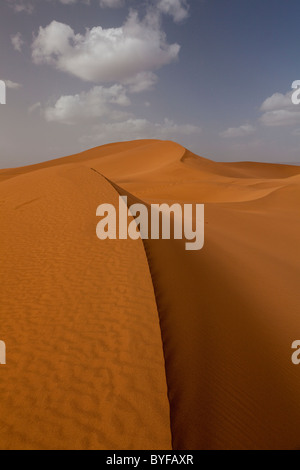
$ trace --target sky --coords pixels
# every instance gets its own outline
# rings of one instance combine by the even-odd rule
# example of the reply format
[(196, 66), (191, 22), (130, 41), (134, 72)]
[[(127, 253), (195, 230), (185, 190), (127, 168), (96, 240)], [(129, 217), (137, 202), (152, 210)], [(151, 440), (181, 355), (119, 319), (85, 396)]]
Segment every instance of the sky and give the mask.
[(300, 106), (292, 103), (292, 83), (300, 78), (299, 60), (300, 28), (300, 0), (153, 0), (0, 0), (0, 80), (5, 81), (7, 92), (6, 104), (0, 104), (0, 168), (16, 167), (72, 154), (107, 143), (147, 138), (176, 141), (198, 155), (218, 161), (248, 161), (300, 163)]

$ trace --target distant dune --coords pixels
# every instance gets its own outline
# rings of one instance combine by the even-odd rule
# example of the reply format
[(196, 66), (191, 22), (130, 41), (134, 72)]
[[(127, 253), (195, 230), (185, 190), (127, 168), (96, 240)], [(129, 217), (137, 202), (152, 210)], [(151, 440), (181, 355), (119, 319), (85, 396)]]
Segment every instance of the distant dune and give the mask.
[[(300, 337), (300, 255), (299, 244), (300, 222), (300, 167), (246, 162), (236, 163), (217, 163), (197, 156), (173, 142), (145, 140), (107, 145), (80, 154), (26, 167), (0, 171), (1, 256), (0, 277), (1, 340), (6, 342), (7, 366), (0, 366), (0, 449), (296, 449), (300, 447), (300, 369), (291, 362), (291, 343)], [(116, 204), (121, 193), (148, 204), (156, 202), (205, 203), (205, 247), (202, 251), (187, 252), (180, 240), (98, 240), (96, 236), (96, 207), (103, 203)]]

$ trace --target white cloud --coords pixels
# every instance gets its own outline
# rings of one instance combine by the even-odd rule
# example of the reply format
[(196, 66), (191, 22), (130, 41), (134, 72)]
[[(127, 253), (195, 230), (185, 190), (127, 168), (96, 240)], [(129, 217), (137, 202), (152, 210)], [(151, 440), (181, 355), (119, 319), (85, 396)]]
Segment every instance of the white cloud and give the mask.
[(179, 125), (170, 120), (166, 119), (161, 123), (154, 123), (146, 119), (131, 118), (124, 121), (112, 123), (108, 123), (104, 122), (100, 125), (94, 126), (92, 134), (83, 137), (79, 140), (85, 144), (99, 144), (120, 141), (135, 140), (148, 138), (151, 139), (177, 140), (183, 136), (189, 136), (201, 133), (201, 128), (190, 124), (184, 125)]
[(100, 6), (106, 8), (104, 7), (112, 8), (116, 8), (120, 7), (124, 5), (124, 0), (100, 0)]
[(42, 105), (41, 106), (41, 102), (37, 102), (35, 103), (31, 106), (29, 107), (28, 112), (30, 114), (34, 113), (36, 110), (40, 109)]
[(279, 109), (281, 110), (276, 110), (265, 113), (261, 116), (260, 121), (263, 125), (270, 127), (291, 126), (300, 124), (300, 109), (291, 110), (283, 109)]
[(260, 119), (261, 124), (268, 127), (272, 127), (291, 126), (300, 124), (300, 105), (294, 105), (292, 102), (292, 95), (293, 91), (290, 91), (285, 94), (276, 93), (271, 96), (264, 101), (260, 109), (263, 113)]
[[(293, 104), (292, 99), (293, 89), (284, 94), (280, 93), (275, 93), (265, 100), (260, 107), (262, 114), (258, 119), (258, 123), (267, 127), (285, 127), (300, 126), (300, 104), (298, 105)], [(235, 128), (230, 128), (225, 131), (220, 133), (221, 136), (225, 138), (237, 138), (253, 134), (256, 129), (252, 126), (248, 124)], [(292, 132), (293, 135), (298, 135), (297, 130)]]
[(129, 86), (129, 89), (130, 93), (140, 93), (149, 90), (153, 89), (158, 80), (158, 77), (152, 72), (141, 72), (134, 77), (123, 82), (124, 84)]
[(22, 34), (19, 32), (14, 35), (11, 36), (11, 42), (13, 46), (16, 51), (21, 52), (24, 42), (22, 38)]
[(189, 8), (186, 0), (158, 0), (157, 5), (158, 10), (163, 13), (172, 16), (175, 22), (179, 22), (185, 19), (189, 16)]
[(34, 8), (34, 6), (32, 2), (31, 1), (23, 0), (7, 0), (8, 4), (16, 13), (20, 13), (24, 12), (30, 14), (33, 12)]
[[(152, 122), (146, 119), (137, 118), (126, 109), (131, 104), (127, 94), (127, 89), (122, 85), (116, 85), (110, 87), (94, 86), (91, 90), (75, 95), (71, 95), (61, 96), (54, 105), (43, 108), (40, 103), (36, 103), (30, 108), (29, 112), (33, 112), (40, 108), (43, 115), (48, 122), (56, 122), (62, 124), (74, 125), (76, 124), (82, 126), (85, 120), (92, 132), (81, 137), (80, 142), (90, 145), (94, 143), (98, 145), (104, 143), (149, 138), (154, 138), (170, 140), (177, 140), (183, 136), (190, 136), (200, 134), (201, 128), (191, 124), (177, 124), (171, 120), (166, 119), (162, 122)], [(97, 119), (98, 123), (92, 127), (89, 124)]]
[(251, 125), (250, 124), (246, 124), (235, 128), (228, 128), (227, 130), (220, 133), (220, 136), (226, 138), (235, 138), (247, 136), (252, 134), (255, 132), (255, 128)]
[[(125, 4), (125, 0), (97, 0), (99, 1), (99, 5), (103, 8), (117, 8), (121, 7)], [(84, 3), (90, 6), (91, 0), (59, 0), (60, 2), (61, 3), (67, 5), (71, 5), (75, 4), (79, 2)]]
[(58, 0), (63, 4), (67, 4), (65, 5), (73, 4), (77, 3), (77, 0)]
[(85, 120), (97, 118), (103, 118), (112, 120), (119, 119), (123, 119), (128, 115), (118, 108), (130, 105), (130, 101), (126, 94), (125, 88), (121, 85), (114, 85), (108, 88), (100, 86), (96, 86), (87, 92), (83, 92), (76, 95), (71, 95), (61, 96), (53, 106), (48, 106), (44, 111), (45, 118), (49, 122), (59, 122), (65, 124), (73, 124)]
[[(65, 5), (72, 5), (77, 3), (77, 0), (59, 0), (60, 2), (61, 3)], [(81, 4), (82, 3), (89, 5), (90, 5), (90, 0), (81, 0)], [(80, 3), (80, 0), (79, 1)]]
[(260, 110), (266, 112), (280, 109), (291, 108), (292, 104), (292, 91), (285, 94), (277, 93), (274, 94), (270, 97), (265, 100), (261, 106)]
[[(189, 15), (189, 8), (187, 0), (148, 0), (148, 6), (152, 5), (157, 13), (170, 15), (176, 23), (186, 19)], [(97, 1), (101, 8), (119, 8), (126, 5), (126, 0), (43, 0), (55, 4), (60, 3), (63, 5), (74, 5), (81, 3), (88, 5), (91, 5), (92, 1)], [(8, 4), (16, 13), (20, 13), (24, 12), (30, 14), (33, 12), (38, 0), (5, 0)]]
[[(37, 3), (37, 0), (6, 0), (8, 4), (16, 13), (20, 13), (24, 12), (30, 14), (33, 12), (35, 7)], [(125, 0), (98, 0), (100, 6), (104, 8), (117, 8), (122, 6), (125, 4)], [(78, 3), (82, 3), (90, 6), (92, 0), (45, 0), (54, 4), (58, 2), (64, 5), (74, 5)]]
[(91, 29), (87, 29), (85, 35), (75, 33), (71, 27), (65, 24), (54, 21), (44, 28), (40, 27), (38, 34), (32, 45), (32, 53), (33, 61), (37, 64), (50, 64), (59, 70), (67, 72), (84, 80), (97, 83), (104, 82), (121, 82), (127, 80), (133, 80), (139, 74), (155, 70), (177, 59), (180, 49), (179, 44), (167, 44), (165, 33), (161, 30), (158, 15), (148, 14), (141, 22), (136, 11), (132, 11), (122, 27), (105, 29), (100, 26)]
[(10, 80), (4, 80), (7, 87), (7, 88), (12, 89), (18, 89), (22, 87), (22, 85), (18, 83), (14, 82)]

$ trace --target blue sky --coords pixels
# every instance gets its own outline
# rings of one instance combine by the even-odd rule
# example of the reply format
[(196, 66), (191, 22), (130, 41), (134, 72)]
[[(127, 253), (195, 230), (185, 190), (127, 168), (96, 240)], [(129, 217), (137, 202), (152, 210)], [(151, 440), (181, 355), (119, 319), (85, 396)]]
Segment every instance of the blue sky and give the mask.
[(300, 124), (300, 106), (293, 105), (291, 99), (291, 84), (300, 77), (298, 53), (300, 0), (126, 0), (3, 0), (0, 6), (0, 78), (7, 83), (7, 105), (0, 105), (0, 167), (4, 168), (33, 163), (74, 153), (105, 143), (140, 138), (170, 139), (178, 142), (200, 155), (220, 161), (246, 160), (283, 162), (299, 162)]

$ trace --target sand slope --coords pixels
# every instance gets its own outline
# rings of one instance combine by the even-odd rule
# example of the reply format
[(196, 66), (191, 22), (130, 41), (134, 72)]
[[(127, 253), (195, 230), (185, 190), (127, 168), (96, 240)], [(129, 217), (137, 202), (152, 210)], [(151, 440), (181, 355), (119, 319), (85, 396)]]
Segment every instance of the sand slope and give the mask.
[(0, 367), (0, 449), (109, 449), (170, 448), (171, 441), (165, 372), (158, 317), (151, 279), (142, 243), (129, 240), (100, 242), (96, 237), (96, 207), (102, 202), (117, 202), (117, 194), (105, 180), (88, 168), (73, 163), (29, 172), (3, 181), (0, 185), (1, 233), (0, 239), (1, 253), (0, 283), (1, 335), (7, 346), (7, 366)]
[[(299, 291), (300, 167), (247, 163), (218, 163), (195, 156), (177, 144), (158, 141), (136, 141), (104, 146), (73, 156), (25, 168), (0, 171), (1, 253), (1, 339), (7, 342), (8, 366), (1, 367), (0, 448), (169, 448), (171, 436), (174, 449), (299, 449), (300, 407), (298, 397), (300, 370), (291, 363), (291, 343), (300, 338)], [(182, 241), (98, 241), (95, 236), (95, 209), (102, 202), (115, 203), (122, 192), (145, 202), (205, 202), (205, 248), (199, 252), (186, 252)]]

